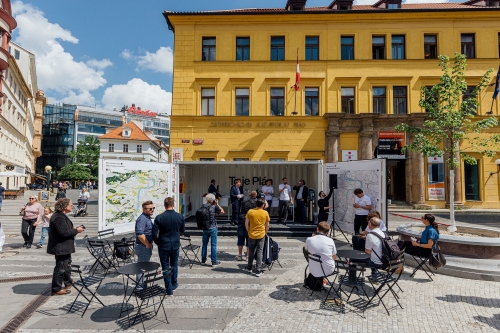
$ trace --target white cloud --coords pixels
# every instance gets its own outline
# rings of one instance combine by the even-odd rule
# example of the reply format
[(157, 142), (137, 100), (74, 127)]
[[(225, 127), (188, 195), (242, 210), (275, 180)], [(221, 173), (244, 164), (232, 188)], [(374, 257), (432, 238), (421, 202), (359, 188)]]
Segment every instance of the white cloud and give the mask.
[(140, 68), (150, 69), (156, 72), (165, 73), (173, 73), (173, 51), (171, 47), (161, 47), (154, 53), (146, 51), (145, 55), (139, 56), (137, 57), (138, 61), (137, 61)]
[(106, 89), (102, 100), (105, 109), (111, 109), (115, 107), (118, 109), (125, 105), (129, 105), (134, 104), (142, 108), (161, 113), (166, 113), (170, 114), (171, 106), (172, 94), (164, 90), (158, 85), (152, 85), (138, 78), (134, 78), (124, 85), (114, 85)]
[(12, 5), (13, 13), (18, 25), (16, 30), (17, 36), (15, 41), (35, 54), (37, 70), (38, 86), (47, 91), (55, 91), (64, 96), (64, 100), (71, 97), (83, 100), (91, 98), (90, 92), (106, 84), (103, 69), (109, 66), (111, 62), (107, 59), (101, 60), (90, 59), (87, 63), (75, 60), (72, 55), (64, 50), (60, 42), (78, 43), (78, 39), (72, 35), (69, 30), (63, 29), (60, 25), (49, 22), (42, 11), (21, 1), (14, 1)]
[(129, 60), (133, 57), (133, 53), (129, 50), (128, 49), (124, 49), (121, 54), (120, 56), (125, 59), (128, 60)]
[(86, 64), (91, 67), (101, 70), (113, 65), (112, 61), (108, 60), (110, 59), (106, 59), (100, 60), (92, 59), (88, 61), (87, 60)]

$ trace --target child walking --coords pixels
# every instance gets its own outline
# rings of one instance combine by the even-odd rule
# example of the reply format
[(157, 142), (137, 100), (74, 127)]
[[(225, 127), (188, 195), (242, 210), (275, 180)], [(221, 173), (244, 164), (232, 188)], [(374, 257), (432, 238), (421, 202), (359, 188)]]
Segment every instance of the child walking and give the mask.
[(45, 239), (45, 238), (49, 230), (50, 219), (52, 215), (52, 211), (50, 207), (45, 207), (44, 211), (44, 215), (42, 217), (42, 222), (41, 220), (42, 228), (42, 234), (39, 242), (36, 246), (37, 249), (43, 248), (42, 247), (44, 243)]

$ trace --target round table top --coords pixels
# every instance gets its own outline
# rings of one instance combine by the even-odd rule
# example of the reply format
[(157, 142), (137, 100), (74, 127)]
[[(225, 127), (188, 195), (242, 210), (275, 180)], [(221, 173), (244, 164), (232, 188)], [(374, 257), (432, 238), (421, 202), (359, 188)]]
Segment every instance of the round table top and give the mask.
[(127, 275), (140, 274), (144, 272), (147, 272), (157, 270), (160, 266), (160, 264), (155, 262), (140, 262), (138, 263), (134, 263), (122, 266), (117, 269), (118, 273)]
[(348, 249), (344, 250), (338, 250), (337, 252), (337, 256), (342, 258), (357, 259), (366, 259), (370, 258), (370, 255), (364, 252), (357, 250), (353, 250)]

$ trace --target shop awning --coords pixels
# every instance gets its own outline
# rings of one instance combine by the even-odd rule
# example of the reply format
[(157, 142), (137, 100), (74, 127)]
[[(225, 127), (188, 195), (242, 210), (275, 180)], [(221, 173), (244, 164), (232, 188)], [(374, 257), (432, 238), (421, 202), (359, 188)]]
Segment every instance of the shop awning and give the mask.
[(33, 173), (30, 173), (30, 174), (32, 177), (44, 180), (47, 180), (47, 177), (46, 176)]
[(27, 175), (23, 173), (20, 173), (12, 171), (6, 171), (4, 172), (0, 172), (0, 176), (9, 177), (27, 177)]

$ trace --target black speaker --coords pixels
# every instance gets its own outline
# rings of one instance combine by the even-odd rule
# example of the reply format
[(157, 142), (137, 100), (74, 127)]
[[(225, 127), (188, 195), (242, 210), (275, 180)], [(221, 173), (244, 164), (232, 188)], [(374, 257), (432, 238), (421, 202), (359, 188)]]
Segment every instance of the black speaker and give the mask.
[(337, 176), (339, 175), (335, 174), (330, 174), (329, 177), (329, 188), (332, 188), (337, 189)]

